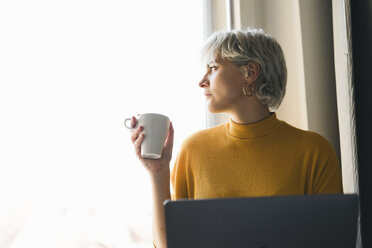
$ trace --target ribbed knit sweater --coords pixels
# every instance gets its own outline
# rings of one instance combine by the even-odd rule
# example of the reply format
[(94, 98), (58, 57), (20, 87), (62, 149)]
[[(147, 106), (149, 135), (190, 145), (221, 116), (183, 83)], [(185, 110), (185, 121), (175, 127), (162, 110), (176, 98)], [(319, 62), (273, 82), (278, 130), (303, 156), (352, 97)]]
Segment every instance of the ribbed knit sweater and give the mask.
[(287, 195), (322, 194), (334, 194), (343, 193), (340, 168), (337, 157), (330, 143), (319, 134), (298, 129), (284, 122), (277, 119), (276, 114), (272, 113), (268, 118), (253, 124), (243, 125), (237, 123), (230, 119), (227, 123), (208, 129), (197, 132), (184, 141), (171, 173), (171, 180), (173, 187), (172, 200), (186, 198), (194, 199), (213, 198), (222, 198)]

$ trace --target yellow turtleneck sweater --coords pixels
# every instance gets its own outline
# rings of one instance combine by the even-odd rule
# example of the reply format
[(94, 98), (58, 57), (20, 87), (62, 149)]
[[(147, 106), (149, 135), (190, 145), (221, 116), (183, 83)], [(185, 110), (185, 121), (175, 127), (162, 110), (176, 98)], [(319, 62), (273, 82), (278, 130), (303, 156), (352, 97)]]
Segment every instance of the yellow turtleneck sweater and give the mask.
[(188, 138), (183, 144), (177, 158), (171, 174), (171, 179), (173, 187), (172, 199), (188, 198), (192, 199), (213, 198), (223, 198), (287, 195), (322, 194), (335, 194), (343, 192), (342, 188), (341, 173), (336, 154), (328, 141), (318, 134), (298, 129), (282, 121), (278, 120), (274, 112), (270, 117), (254, 124), (242, 125), (231, 120), (219, 126), (198, 132)]

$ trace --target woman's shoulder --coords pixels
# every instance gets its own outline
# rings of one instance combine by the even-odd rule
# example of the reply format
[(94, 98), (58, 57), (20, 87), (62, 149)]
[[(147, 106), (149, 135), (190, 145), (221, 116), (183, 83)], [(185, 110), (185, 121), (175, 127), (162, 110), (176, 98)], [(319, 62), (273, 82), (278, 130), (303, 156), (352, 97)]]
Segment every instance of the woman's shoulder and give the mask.
[(329, 148), (332, 146), (328, 140), (322, 135), (319, 133), (315, 131), (301, 129), (293, 126), (283, 121), (282, 122), (282, 129), (285, 134), (287, 138), (295, 140), (295, 141), (305, 145), (308, 147), (312, 147)]
[(204, 145), (215, 141), (218, 136), (224, 135), (225, 131), (225, 125), (227, 124), (220, 124), (220, 125), (213, 127), (197, 131), (188, 136), (183, 142), (182, 148), (199, 145)]

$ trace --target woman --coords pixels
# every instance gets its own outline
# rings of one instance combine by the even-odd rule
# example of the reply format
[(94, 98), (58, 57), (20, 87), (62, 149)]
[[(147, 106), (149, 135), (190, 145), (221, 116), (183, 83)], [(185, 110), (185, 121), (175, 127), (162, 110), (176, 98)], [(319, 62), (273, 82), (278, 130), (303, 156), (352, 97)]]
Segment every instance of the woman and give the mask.
[[(174, 199), (187, 198), (193, 199), (210, 198), (288, 195), (323, 194), (342, 193), (341, 173), (335, 152), (330, 144), (319, 134), (298, 129), (282, 121), (278, 120), (274, 111), (281, 103), (285, 93), (287, 74), (285, 60), (281, 47), (274, 38), (257, 29), (221, 32), (213, 34), (207, 41), (202, 52), (207, 63), (206, 72), (199, 84), (204, 90), (209, 111), (213, 113), (227, 113), (232, 117), (227, 123), (195, 133), (184, 142), (178, 155), (171, 174), (168, 166), (172, 156), (173, 128), (171, 124), (162, 159), (158, 160), (147, 160), (140, 157), (140, 145), (144, 138), (142, 126), (133, 131), (132, 138), (137, 156), (148, 171), (152, 180), (154, 211), (154, 224), (153, 229), (154, 243), (158, 247), (166, 247), (165, 225), (163, 205), (163, 201), (170, 198)], [(171, 198), (170, 192), (170, 180), (174, 190)], [(132, 117), (132, 125), (136, 126), (136, 119)]]

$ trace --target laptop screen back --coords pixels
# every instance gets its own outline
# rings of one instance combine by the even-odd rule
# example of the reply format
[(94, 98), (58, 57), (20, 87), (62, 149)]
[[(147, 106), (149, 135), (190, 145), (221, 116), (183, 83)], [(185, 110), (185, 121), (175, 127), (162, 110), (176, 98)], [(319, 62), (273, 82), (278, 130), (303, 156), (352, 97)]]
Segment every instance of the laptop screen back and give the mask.
[(312, 196), (285, 196), (250, 198), (165, 201), (165, 209), (167, 240), (168, 248), (221, 248), (232, 247), (237, 248), (241, 247), (264, 248), (327, 248), (331, 247), (346, 248), (355, 247), (357, 231), (358, 199), (357, 195), (314, 195)]

